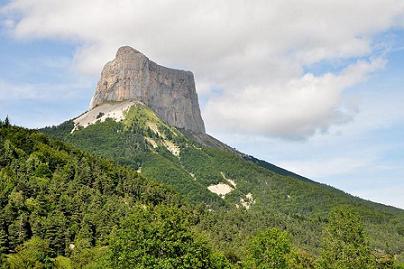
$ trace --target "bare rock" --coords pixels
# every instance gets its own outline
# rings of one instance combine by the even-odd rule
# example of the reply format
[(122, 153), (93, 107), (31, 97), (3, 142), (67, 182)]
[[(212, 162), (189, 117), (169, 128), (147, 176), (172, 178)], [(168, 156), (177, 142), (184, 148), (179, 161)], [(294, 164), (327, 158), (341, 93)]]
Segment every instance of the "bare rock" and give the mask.
[(189, 71), (178, 70), (164, 67), (159, 65), (148, 59), (145, 55), (134, 49), (128, 46), (123, 46), (117, 51), (116, 58), (105, 65), (98, 83), (95, 94), (91, 101), (90, 110), (103, 103), (129, 100), (142, 102), (153, 110), (164, 120), (170, 125), (196, 133), (205, 133), (205, 128), (201, 115), (195, 85), (193, 73)]

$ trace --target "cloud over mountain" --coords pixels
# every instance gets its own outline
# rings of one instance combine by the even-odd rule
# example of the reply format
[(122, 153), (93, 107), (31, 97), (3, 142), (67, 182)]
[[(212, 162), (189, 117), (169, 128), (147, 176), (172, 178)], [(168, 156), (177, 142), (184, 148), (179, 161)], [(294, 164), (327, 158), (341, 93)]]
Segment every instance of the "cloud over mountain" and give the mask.
[[(83, 73), (98, 74), (105, 61), (112, 59), (117, 47), (128, 44), (140, 50), (163, 65), (192, 70), (196, 76), (198, 91), (208, 101), (203, 111), (208, 130), (225, 131), (300, 139), (325, 130), (333, 125), (346, 122), (354, 115), (355, 109), (345, 104), (342, 98), (344, 91), (366, 79), (369, 74), (383, 67), (385, 62), (377, 51), (384, 45), (375, 41), (377, 35), (393, 27), (403, 27), (404, 5), (402, 1), (389, 0), (359, 1), (280, 1), (209, 1), (138, 1), (120, 0), (116, 1), (96, 0), (88, 1), (14, 0), (2, 8), (3, 24), (16, 38), (46, 38), (67, 40), (79, 44), (75, 57), (75, 64)], [(337, 63), (342, 67), (337, 70), (322, 69), (319, 73), (307, 71), (311, 65), (319, 63)], [(211, 89), (220, 89), (219, 94)]]

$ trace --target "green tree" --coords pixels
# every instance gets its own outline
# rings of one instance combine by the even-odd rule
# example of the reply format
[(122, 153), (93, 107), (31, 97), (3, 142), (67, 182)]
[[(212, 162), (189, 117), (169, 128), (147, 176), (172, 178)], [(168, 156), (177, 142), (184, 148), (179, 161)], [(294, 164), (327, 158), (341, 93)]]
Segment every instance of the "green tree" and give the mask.
[(65, 235), (64, 233), (66, 229), (65, 223), (67, 222), (63, 215), (59, 212), (57, 212), (48, 216), (45, 225), (45, 234), (44, 238), (49, 241), (49, 246), (52, 251), (53, 256), (64, 255), (66, 246), (65, 239)]
[(29, 238), (30, 231), (28, 230), (30, 229), (26, 214), (21, 214), (17, 219), (8, 226), (8, 237), (10, 249), (13, 249), (24, 242), (25, 240)]
[(306, 252), (301, 250), (293, 249), (288, 258), (288, 268), (297, 269), (314, 269), (315, 267), (315, 260), (313, 256)]
[(98, 269), (104, 269), (111, 268), (108, 263), (108, 257), (107, 252), (108, 248), (104, 246), (105, 247), (96, 247), (81, 249), (75, 249), (71, 258), (72, 264), (74, 264), (74, 268)]
[(178, 209), (166, 206), (160, 206), (152, 207), (140, 206), (127, 217), (123, 219), (118, 230), (114, 232), (110, 242), (110, 257), (111, 267), (116, 268), (226, 268), (226, 262), (219, 258), (204, 244), (196, 239), (191, 231), (188, 229), (189, 225), (185, 213)]
[(7, 235), (3, 228), (0, 228), (0, 268), (4, 268), (1, 265), (5, 263), (6, 261), (6, 253), (8, 253), (8, 242)]
[(76, 247), (81, 250), (82, 249), (91, 248), (93, 239), (91, 228), (89, 224), (87, 223), (83, 223), (76, 237), (75, 242)]
[(288, 233), (277, 228), (273, 228), (259, 233), (251, 240), (248, 250), (248, 257), (246, 263), (247, 268), (268, 269), (283, 269), (288, 268), (288, 262), (287, 264), (288, 257), (291, 252), (291, 242)]
[(5, 119), (3, 124), (2, 125), (6, 127), (9, 127), (10, 125), (10, 123), (8, 115), (7, 115)]
[(321, 254), (318, 263), (318, 268), (325, 269), (361, 269), (376, 268), (375, 265), (374, 258), (371, 253), (365, 231), (359, 215), (350, 208), (346, 206), (340, 206), (331, 211), (329, 215), (329, 223), (324, 227), (321, 249)]
[(72, 261), (69, 258), (61, 256), (57, 256), (55, 259), (53, 264), (56, 269), (73, 269)]
[(3, 228), (0, 228), (0, 255), (2, 254), (6, 254), (8, 251), (8, 240), (7, 235)]
[(8, 265), (10, 269), (41, 268), (45, 268), (46, 264), (50, 264), (50, 260), (47, 256), (49, 249), (48, 242), (38, 237), (34, 236), (28, 241), (27, 241), (22, 245), (16, 248), (17, 253), (8, 255), (7, 260)]

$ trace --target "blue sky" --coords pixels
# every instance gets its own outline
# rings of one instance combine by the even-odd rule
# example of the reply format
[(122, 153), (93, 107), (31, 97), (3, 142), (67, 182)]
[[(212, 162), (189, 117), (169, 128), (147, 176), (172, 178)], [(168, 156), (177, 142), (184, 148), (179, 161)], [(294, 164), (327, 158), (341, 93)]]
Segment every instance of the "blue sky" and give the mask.
[[(17, 0), (0, 2), (0, 118), (8, 115), (13, 123), (31, 128), (57, 124), (80, 114), (87, 109), (102, 67), (112, 57), (120, 45), (132, 45), (160, 64), (194, 71), (203, 115), (208, 132), (239, 150), (366, 199), (404, 208), (404, 4), (400, 1), (339, 1), (338, 5), (328, 5), (321, 1), (310, 1), (297, 5), (290, 1), (259, 1), (249, 4), (237, 0), (230, 6), (224, 1), (163, 1), (153, 5), (143, 1), (54, 1)], [(91, 8), (92, 12), (82, 16), (77, 14)]]

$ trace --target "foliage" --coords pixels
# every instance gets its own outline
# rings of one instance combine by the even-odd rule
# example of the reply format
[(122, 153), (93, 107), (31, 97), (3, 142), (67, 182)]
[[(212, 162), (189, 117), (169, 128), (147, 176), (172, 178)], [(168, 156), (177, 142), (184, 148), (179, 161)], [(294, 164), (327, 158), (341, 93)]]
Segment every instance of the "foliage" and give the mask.
[(27, 241), (22, 245), (16, 248), (16, 254), (9, 254), (7, 260), (7, 264), (10, 269), (28, 269), (33, 268), (37, 269), (41, 268), (45, 268), (46, 264), (50, 264), (51, 263), (47, 257), (49, 250), (49, 245), (47, 241), (35, 236), (28, 241)]
[(54, 261), (54, 267), (57, 269), (73, 269), (72, 261), (69, 258), (61, 256), (57, 256)]
[(151, 208), (144, 206), (139, 206), (130, 213), (120, 224), (120, 228), (112, 235), (110, 243), (110, 266), (113, 268), (218, 268), (215, 263), (216, 259), (211, 258), (214, 254), (206, 247), (206, 243), (198, 241), (189, 229), (190, 225), (183, 211), (172, 207), (162, 206)]
[[(158, 118), (151, 110), (144, 106), (133, 106), (128, 113), (124, 121), (120, 122), (109, 120), (86, 127), (72, 133), (73, 123), (69, 121), (59, 126), (43, 129), (48, 134), (57, 137), (100, 156), (108, 157), (123, 165), (137, 169), (146, 177), (168, 185), (189, 202), (202, 207), (197, 229), (206, 233), (209, 241), (226, 255), (235, 264), (246, 258), (245, 244), (252, 236), (269, 227), (279, 227), (293, 236), (294, 244), (300, 249), (305, 249), (312, 256), (318, 255), (322, 228), (327, 221), (328, 212), (334, 207), (343, 204), (348, 204), (360, 214), (364, 224), (364, 228), (369, 236), (369, 248), (379, 249), (390, 255), (394, 255), (400, 260), (404, 260), (404, 237), (400, 236), (404, 215), (402, 210), (374, 203), (360, 199), (328, 186), (314, 182), (285, 170), (252, 157), (221, 149), (203, 146), (182, 134), (179, 130), (169, 126)], [(222, 198), (208, 190), (208, 186), (220, 183), (230, 184), (227, 179), (233, 180), (237, 185), (232, 192)], [(179, 156), (173, 155), (164, 144), (167, 139), (180, 148)], [(250, 193), (253, 197), (254, 202), (247, 211), (240, 201)], [(149, 142), (151, 138), (155, 143), (156, 148)]]
[(11, 126), (0, 128), (0, 220), (0, 253), (2, 260), (7, 254), (7, 262), (11, 268), (21, 268), (24, 263), (28, 267), (41, 267), (53, 262), (62, 268), (68, 267), (69, 261), (60, 257), (69, 255), (74, 264), (88, 265), (92, 263), (94, 258), (103, 256), (108, 245), (111, 230), (119, 224), (120, 219), (125, 217), (133, 206), (139, 203), (151, 206), (162, 204), (173, 207), (181, 202), (178, 195), (155, 181), (146, 179), (131, 169), (119, 166), (110, 161), (87, 154), (37, 132)]
[(358, 214), (348, 207), (346, 206), (341, 206), (330, 212), (329, 221), (324, 230), (324, 235), (323, 235), (320, 258), (318, 263), (320, 268), (327, 269), (340, 269), (375, 268), (375, 262), (371, 253), (363, 225)]
[[(0, 260), (4, 268), (111, 268), (142, 264), (144, 268), (229, 268), (243, 265), (247, 268), (312, 268), (318, 249), (318, 230), (326, 223), (319, 268), (340, 268), (334, 266), (336, 259), (342, 268), (390, 268), (394, 265), (399, 268), (397, 257), (403, 250), (403, 240), (400, 236), (404, 219), (402, 211), (357, 199), (337, 190), (262, 164), (257, 164), (231, 152), (202, 146), (188, 139), (177, 130), (162, 123), (148, 111), (135, 110), (124, 124), (109, 120), (70, 134), (71, 122), (46, 131), (91, 151), (114, 159), (125, 166), (120, 166), (109, 160), (89, 154), (37, 132), (3, 124), (0, 128), (0, 237)], [(223, 199), (208, 191), (207, 186), (221, 182), (229, 183), (229, 179), (237, 182), (237, 187)], [(346, 203), (359, 212), (364, 222), (363, 226), (358, 215), (345, 208), (333, 211), (328, 218), (326, 214), (334, 205)], [(239, 200), (252, 192), (255, 203), (248, 210), (242, 207)], [(175, 157), (164, 145), (167, 139), (180, 147), (181, 154)], [(168, 187), (153, 180), (168, 183), (194, 205), (189, 204)], [(144, 138), (153, 138), (159, 146), (154, 149)], [(146, 119), (154, 121), (159, 131), (150, 129)], [(379, 254), (369, 252), (375, 247), (382, 249)], [(373, 241), (368, 241), (366, 233), (373, 234)], [(332, 252), (337, 245), (338, 256)], [(141, 169), (141, 175), (131, 168)]]
[(291, 242), (288, 233), (280, 230), (276, 228), (272, 228), (263, 232), (258, 233), (252, 240), (250, 243), (249, 252), (249, 256), (246, 263), (248, 268), (267, 269), (273, 268), (274, 269), (285, 269), (289, 267), (287, 263), (288, 257), (291, 252)]
[(82, 246), (78, 246), (74, 251), (72, 256), (70, 257), (71, 261), (75, 268), (98, 269), (110, 268), (108, 259), (107, 255), (108, 251), (108, 246), (103, 246), (89, 247), (85, 248)]
[(288, 266), (289, 268), (298, 269), (314, 269), (315, 267), (315, 257), (314, 257), (308, 253), (306, 251), (297, 249), (293, 249), (291, 253), (288, 258)]

